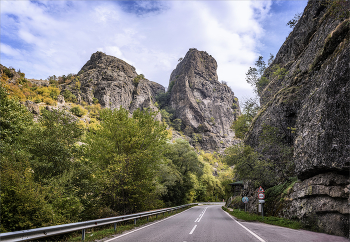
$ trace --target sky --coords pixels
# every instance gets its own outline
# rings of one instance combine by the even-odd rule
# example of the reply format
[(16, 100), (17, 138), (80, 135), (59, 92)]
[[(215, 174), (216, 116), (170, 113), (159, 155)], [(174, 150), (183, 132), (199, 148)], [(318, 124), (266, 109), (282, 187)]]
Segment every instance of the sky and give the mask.
[(199, 0), (129, 1), (66, 1), (60, 0), (53, 1), (0, 0), (1, 19), (0, 42), (0, 63), (25, 73), (27, 78), (44, 79), (53, 75), (59, 76), (78, 72), (97, 50), (121, 59), (134, 66), (138, 74), (143, 74), (148, 79), (167, 87), (172, 70), (176, 68), (179, 58), (184, 57), (190, 48), (205, 51), (216, 59), (218, 66), (218, 81), (226, 81), (241, 102), (255, 95), (252, 88), (245, 80), (245, 74), (250, 66), (253, 67), (260, 54), (267, 63), (270, 53), (275, 56), (291, 30), (286, 24), (297, 13), (302, 13), (307, 3), (307, 0), (271, 1), (257, 0), (253, 1), (243, 0), (219, 1)]

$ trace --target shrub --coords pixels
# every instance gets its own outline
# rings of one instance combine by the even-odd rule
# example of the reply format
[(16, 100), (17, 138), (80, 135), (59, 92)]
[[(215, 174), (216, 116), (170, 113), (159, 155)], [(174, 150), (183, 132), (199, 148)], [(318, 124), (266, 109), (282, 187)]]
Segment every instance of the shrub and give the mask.
[(80, 117), (86, 114), (87, 113), (87, 109), (86, 111), (83, 107), (79, 106), (75, 106), (71, 108), (70, 111), (70, 112), (76, 116)]
[(8, 78), (12, 78), (14, 74), (7, 68), (5, 68), (3, 72)]
[(71, 93), (71, 91), (66, 89), (63, 93), (63, 94), (65, 101), (70, 102), (77, 102), (77, 99), (75, 95)]
[(43, 102), (44, 102), (48, 105), (56, 106), (57, 103), (55, 101), (48, 97), (44, 97)]
[(101, 109), (101, 108), (100, 104), (93, 104), (95, 105), (87, 106), (86, 108), (89, 112), (89, 117), (92, 118), (97, 118), (98, 120), (99, 116), (99, 112)]
[(144, 79), (144, 75), (142, 74), (138, 75), (138, 76), (134, 78), (133, 83), (135, 87), (137, 87), (139, 83), (140, 80), (143, 79)]

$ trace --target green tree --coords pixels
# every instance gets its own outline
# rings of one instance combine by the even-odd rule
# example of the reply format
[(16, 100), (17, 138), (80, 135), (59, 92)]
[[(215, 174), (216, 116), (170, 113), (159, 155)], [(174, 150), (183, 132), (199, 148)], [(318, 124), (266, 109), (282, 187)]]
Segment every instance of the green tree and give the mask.
[(235, 132), (235, 136), (241, 139), (243, 139), (245, 135), (248, 131), (253, 119), (256, 115), (259, 109), (259, 107), (257, 99), (250, 98), (243, 103), (243, 112), (233, 123), (231, 127)]
[(96, 191), (96, 195), (100, 197), (101, 206), (108, 210), (125, 214), (135, 212), (151, 209), (162, 205), (156, 193), (157, 183), (155, 176), (160, 165), (160, 161), (162, 157), (162, 146), (165, 142), (167, 134), (165, 125), (155, 120), (156, 113), (149, 110), (140, 111), (136, 110), (130, 118), (128, 110), (121, 108), (117, 110), (103, 109), (100, 114), (101, 119), (100, 128), (94, 132), (88, 133), (86, 140), (86, 158), (91, 161), (94, 167), (99, 186), (99, 191)]
[[(255, 67), (249, 67), (248, 71), (246, 74), (246, 82), (253, 86), (255, 92), (258, 94), (268, 85), (269, 81), (270, 80), (263, 76), (264, 72), (266, 69), (266, 64), (261, 55), (255, 63)], [(271, 53), (268, 61), (269, 65), (273, 62), (274, 57)]]
[(242, 143), (235, 145), (230, 147), (225, 150), (225, 162), (230, 165), (234, 165), (234, 172), (236, 180), (249, 180), (253, 182), (255, 186), (260, 186), (270, 187), (275, 184), (275, 175), (273, 171), (271, 163), (263, 159), (263, 157), (251, 147)]
[(189, 144), (188, 142), (182, 139), (176, 139), (174, 144), (169, 143), (165, 149), (165, 154), (164, 154), (167, 159), (171, 160), (174, 165), (181, 175), (181, 179), (177, 180), (174, 185), (167, 186), (167, 193), (162, 196), (162, 199), (168, 206), (184, 204), (190, 200), (190, 193), (194, 186), (193, 179), (191, 179), (191, 175), (194, 174), (198, 177), (202, 174), (202, 169), (203, 165), (199, 162), (197, 153), (194, 150)]
[(30, 166), (29, 160), (30, 154), (24, 148), (26, 143), (23, 134), (26, 130), (34, 125), (33, 117), (24, 106), (21, 105), (18, 100), (8, 98), (7, 90), (0, 84), (0, 168), (1, 172), (0, 181), (1, 187), (0, 191), (1, 207), (1, 232), (6, 232), (18, 230), (27, 229), (44, 226), (51, 222), (53, 217), (53, 210), (45, 200), (45, 195), (41, 186), (33, 181), (33, 171)]
[(42, 110), (42, 115), (39, 119), (39, 123), (31, 129), (27, 130), (27, 134), (28, 149), (31, 154), (31, 165), (34, 171), (34, 176), (37, 181), (42, 181), (50, 179), (57, 176), (61, 176), (64, 172), (69, 170), (72, 166), (75, 155), (77, 151), (75, 144), (78, 140), (79, 141), (83, 132), (79, 127), (77, 121), (73, 119), (71, 115), (62, 110), (54, 110), (50, 111), (46, 110)]

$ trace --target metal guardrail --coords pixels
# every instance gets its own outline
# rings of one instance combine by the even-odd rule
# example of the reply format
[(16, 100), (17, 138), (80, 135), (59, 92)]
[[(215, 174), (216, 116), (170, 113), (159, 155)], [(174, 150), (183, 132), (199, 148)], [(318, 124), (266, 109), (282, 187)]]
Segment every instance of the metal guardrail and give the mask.
[(88, 221), (59, 225), (39, 228), (33, 229), (10, 232), (0, 234), (0, 241), (4, 242), (11, 241), (11, 242), (18, 241), (25, 241), (43, 238), (57, 235), (82, 230), (82, 240), (85, 240), (85, 230), (91, 228), (114, 223), (114, 229), (116, 229), (117, 222), (128, 221), (134, 219), (135, 225), (137, 219), (150, 216), (168, 212), (184, 208), (189, 206), (196, 205), (221, 205), (225, 203), (205, 202), (203, 203), (193, 203), (170, 208), (160, 209), (152, 211), (144, 212), (133, 214), (107, 218)]

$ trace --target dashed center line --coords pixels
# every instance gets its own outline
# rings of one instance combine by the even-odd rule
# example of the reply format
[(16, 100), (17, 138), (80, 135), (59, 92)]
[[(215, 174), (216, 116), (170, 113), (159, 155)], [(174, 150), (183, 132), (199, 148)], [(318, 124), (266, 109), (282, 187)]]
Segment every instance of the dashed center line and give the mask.
[(206, 207), (195, 221), (196, 222), (200, 222), (201, 219), (206, 211), (208, 207)]
[(197, 225), (195, 225), (189, 234), (193, 234), (194, 230), (196, 229)]

